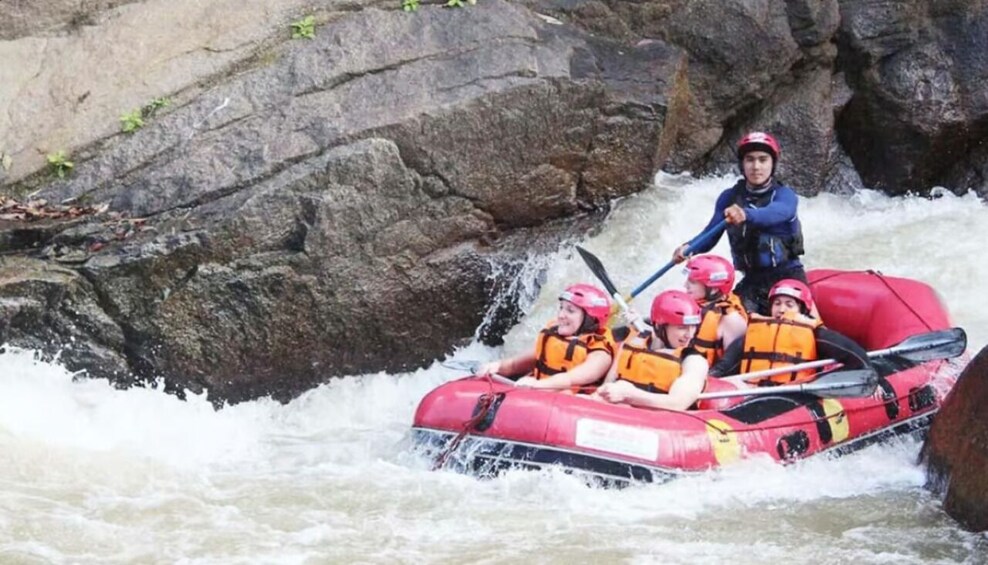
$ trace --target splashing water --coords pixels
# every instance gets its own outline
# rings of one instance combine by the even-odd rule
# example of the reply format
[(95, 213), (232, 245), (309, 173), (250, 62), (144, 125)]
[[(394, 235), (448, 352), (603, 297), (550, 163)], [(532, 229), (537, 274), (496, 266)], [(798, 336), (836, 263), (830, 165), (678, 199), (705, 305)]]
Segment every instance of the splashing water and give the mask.
[[(775, 560), (878, 563), (985, 562), (988, 539), (961, 531), (923, 488), (924, 472), (915, 464), (918, 444), (905, 440), (871, 448), (838, 460), (818, 457), (786, 468), (758, 458), (715, 472), (663, 484), (601, 491), (561, 472), (512, 472), (491, 481), (429, 470), (431, 464), (407, 448), (405, 437), (417, 403), (432, 388), (460, 374), (439, 364), (407, 374), (370, 374), (335, 380), (283, 405), (264, 399), (215, 411), (205, 396), (190, 395), (185, 403), (154, 389), (118, 390), (103, 380), (77, 380), (57, 363), (38, 362), (32, 353), (7, 347), (0, 362), (0, 563), (119, 563), (540, 562), (694, 563), (699, 562), (763, 563)], [(970, 299), (988, 269), (972, 259), (988, 233), (985, 205), (974, 196), (894, 199), (866, 191), (848, 197), (822, 196), (800, 200), (809, 268), (871, 269), (926, 281), (938, 289), (957, 323), (967, 329), (974, 352), (988, 340), (988, 307)], [(580, 243), (600, 257), (620, 289), (630, 289), (668, 261), (673, 248), (695, 235), (708, 220), (717, 194), (734, 179), (660, 175), (656, 187), (617, 203), (598, 234)], [(568, 246), (553, 255), (531, 258), (515, 282), (527, 313), (497, 350), (475, 343), (454, 353), (451, 360), (487, 360), (525, 350), (556, 306), (557, 293), (568, 283), (594, 279)], [(681, 286), (684, 276), (675, 268), (634, 301), (641, 307), (662, 289)], [(726, 240), (714, 251), (727, 254)]]

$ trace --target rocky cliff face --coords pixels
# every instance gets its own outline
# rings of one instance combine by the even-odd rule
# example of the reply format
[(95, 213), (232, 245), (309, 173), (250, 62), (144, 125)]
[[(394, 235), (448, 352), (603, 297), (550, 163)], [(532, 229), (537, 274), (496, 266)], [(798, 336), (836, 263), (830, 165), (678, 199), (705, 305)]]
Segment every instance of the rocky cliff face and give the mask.
[(131, 135), (118, 135), (90, 148), (66, 179), (45, 185), (40, 194), (50, 202), (109, 203), (109, 210), (88, 220), (9, 225), (8, 247), (31, 257), (0, 263), (0, 295), (7, 313), (0, 325), (2, 339), (37, 347), (64, 347), (66, 362), (123, 380), (165, 375), (174, 387), (208, 388), (219, 398), (237, 400), (272, 393), (284, 399), (333, 375), (407, 368), (447, 352), (456, 339), (472, 335), (498, 283), (488, 279), (493, 262), (509, 261), (525, 249), (510, 243), (513, 232), (529, 234), (526, 246), (553, 242), (559, 230), (535, 229), (550, 220), (603, 209), (609, 200), (641, 189), (658, 168), (677, 134), (666, 116), (681, 114), (686, 102), (684, 52), (660, 43), (631, 48), (549, 23), (520, 7), (493, 2), (471, 10), (424, 9), (418, 14), (367, 9), (330, 17), (312, 40), (280, 43), (240, 72), (185, 100)]
[[(784, 141), (781, 176), (804, 194), (846, 190), (867, 182), (895, 192), (941, 183), (984, 190), (986, 169), (983, 34), (960, 33), (986, 26), (985, 2), (910, 2), (686, 0), (670, 1), (531, 0), (513, 4), (492, 0), (458, 10), (431, 5), (406, 14), (395, 2), (262, 0), (243, 1), (146, 0), (138, 2), (4, 2), (0, 39), (0, 187), (7, 194), (91, 211), (29, 223), (9, 213), (0, 223), (0, 340), (62, 353), (68, 365), (123, 382), (163, 376), (175, 387), (209, 388), (217, 398), (236, 400), (272, 393), (283, 399), (335, 375), (412, 367), (434, 358), (473, 332), (504, 280), (491, 280), (492, 265), (510, 264), (532, 246), (551, 247), (612, 200), (645, 187), (659, 168), (704, 172), (735, 168), (732, 145), (745, 129), (768, 129)], [(121, 134), (121, 117), (166, 96), (170, 104), (147, 113), (143, 128)], [(311, 12), (317, 25), (312, 39), (290, 39), (289, 23)], [(62, 150), (75, 165), (64, 179), (53, 178), (45, 158)]]
[(847, 77), (855, 92), (839, 121), (839, 136), (866, 184), (896, 194), (910, 190), (922, 191), (938, 183), (957, 190), (974, 189), (983, 195), (988, 193), (986, 172), (988, 146), (988, 90), (985, 85), (988, 75), (988, 3), (981, 1), (899, 1), (845, 0), (840, 3), (843, 17), (838, 38)]

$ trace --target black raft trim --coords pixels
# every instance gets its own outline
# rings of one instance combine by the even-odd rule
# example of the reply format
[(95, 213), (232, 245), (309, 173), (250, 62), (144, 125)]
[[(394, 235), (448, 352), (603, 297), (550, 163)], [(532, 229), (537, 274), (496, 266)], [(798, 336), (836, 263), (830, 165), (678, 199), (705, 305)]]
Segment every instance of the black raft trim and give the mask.
[(767, 395), (754, 397), (742, 403), (728, 409), (720, 411), (721, 413), (741, 422), (751, 425), (760, 423), (804, 406), (816, 401), (816, 397), (803, 394), (789, 394), (777, 396)]

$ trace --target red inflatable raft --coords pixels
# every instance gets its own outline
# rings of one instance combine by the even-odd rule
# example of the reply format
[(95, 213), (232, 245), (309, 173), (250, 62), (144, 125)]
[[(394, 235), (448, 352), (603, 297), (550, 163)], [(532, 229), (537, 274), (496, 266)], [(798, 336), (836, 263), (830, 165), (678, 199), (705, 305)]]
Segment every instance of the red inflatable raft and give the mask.
[[(844, 333), (869, 351), (879, 378), (860, 396), (773, 392), (761, 388), (758, 395), (701, 401), (699, 410), (681, 411), (653, 410), (603, 403), (581, 396), (513, 387), (512, 383), (472, 376), (441, 385), (421, 401), (414, 418), (412, 437), (442, 464), (481, 474), (493, 474), (505, 468), (559, 466), (607, 481), (659, 481), (683, 474), (703, 471), (759, 453), (784, 462), (821, 453), (842, 453), (898, 435), (924, 432), (961, 368), (945, 360), (963, 353), (967, 341), (962, 330), (950, 328), (949, 318), (935, 292), (925, 283), (868, 272), (815, 270), (808, 274), (821, 315), (828, 327)], [(711, 379), (708, 391), (731, 387)]]

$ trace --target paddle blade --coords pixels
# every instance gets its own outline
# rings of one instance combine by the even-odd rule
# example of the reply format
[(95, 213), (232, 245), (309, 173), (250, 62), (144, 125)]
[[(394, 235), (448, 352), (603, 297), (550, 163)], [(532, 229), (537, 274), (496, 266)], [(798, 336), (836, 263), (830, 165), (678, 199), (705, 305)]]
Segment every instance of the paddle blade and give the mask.
[(951, 328), (913, 336), (884, 351), (884, 355), (895, 355), (914, 362), (923, 362), (933, 360), (951, 358), (961, 355), (967, 349), (967, 336), (962, 328)]
[(806, 392), (816, 396), (837, 398), (844, 397), (864, 397), (871, 396), (878, 387), (878, 375), (873, 369), (861, 369), (859, 370), (837, 371), (823, 374), (813, 381), (802, 385), (802, 392)]
[(594, 255), (580, 246), (576, 246), (577, 251), (583, 260), (594, 275), (602, 284), (611, 296), (620, 294), (610, 278), (606, 270), (600, 260)]

